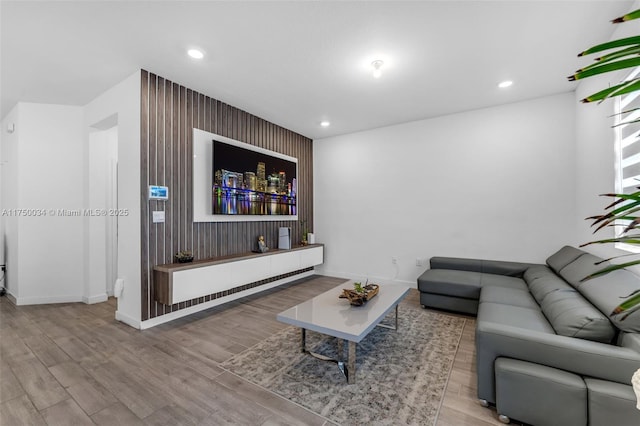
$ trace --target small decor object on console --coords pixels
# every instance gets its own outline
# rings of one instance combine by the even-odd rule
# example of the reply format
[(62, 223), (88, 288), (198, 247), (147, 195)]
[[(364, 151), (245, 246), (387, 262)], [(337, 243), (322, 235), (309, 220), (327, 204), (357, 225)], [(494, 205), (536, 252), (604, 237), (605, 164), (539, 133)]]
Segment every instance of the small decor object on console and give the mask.
[(188, 250), (184, 250), (177, 252), (175, 255), (175, 260), (179, 263), (185, 263), (192, 262), (194, 258), (192, 252)]
[(268, 247), (266, 245), (264, 237), (262, 235), (258, 237), (258, 251), (262, 253), (264, 253), (268, 251)]
[(378, 294), (379, 289), (379, 285), (375, 284), (367, 284), (363, 286), (360, 282), (354, 283), (354, 289), (343, 289), (343, 293), (338, 298), (347, 298), (352, 306), (362, 306), (369, 300)]
[(301, 241), (300, 245), (305, 246), (309, 244), (308, 239), (309, 230), (307, 226), (307, 221), (302, 219), (301, 223), (302, 233)]

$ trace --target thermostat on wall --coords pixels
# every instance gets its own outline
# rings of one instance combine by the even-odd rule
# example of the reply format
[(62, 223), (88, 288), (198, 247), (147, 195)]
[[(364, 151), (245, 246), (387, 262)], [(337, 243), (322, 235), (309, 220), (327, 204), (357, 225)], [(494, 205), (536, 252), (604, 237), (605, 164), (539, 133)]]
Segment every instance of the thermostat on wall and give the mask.
[(149, 200), (168, 200), (169, 196), (168, 195), (168, 187), (164, 186), (149, 185)]

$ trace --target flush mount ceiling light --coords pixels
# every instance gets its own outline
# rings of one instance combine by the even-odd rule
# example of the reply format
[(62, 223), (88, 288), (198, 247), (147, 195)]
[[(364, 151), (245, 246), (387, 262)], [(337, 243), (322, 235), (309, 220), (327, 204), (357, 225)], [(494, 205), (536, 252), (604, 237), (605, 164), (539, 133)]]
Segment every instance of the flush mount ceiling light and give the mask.
[(371, 65), (373, 69), (373, 77), (376, 78), (380, 78), (382, 74), (382, 73), (381, 69), (384, 64), (385, 63), (381, 60), (374, 60), (371, 64)]
[(187, 52), (188, 55), (192, 58), (197, 59), (201, 59), (204, 57), (204, 53), (201, 51), (197, 49), (189, 49)]
[(501, 88), (505, 88), (509, 87), (514, 83), (511, 81), (509, 79), (498, 84), (498, 87)]
[(321, 121), (320, 124), (321, 127), (328, 127), (330, 126), (330, 122), (328, 121)]

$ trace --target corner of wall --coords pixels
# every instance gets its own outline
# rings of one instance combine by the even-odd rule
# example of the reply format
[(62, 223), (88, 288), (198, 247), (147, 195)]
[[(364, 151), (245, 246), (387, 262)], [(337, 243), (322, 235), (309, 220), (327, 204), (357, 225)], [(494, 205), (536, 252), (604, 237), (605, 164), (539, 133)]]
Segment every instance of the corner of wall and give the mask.
[[(136, 328), (141, 318), (141, 255), (140, 184), (141, 180), (140, 153), (140, 128), (141, 70), (137, 70), (124, 80), (102, 94), (85, 106), (85, 127), (99, 123), (117, 114), (118, 192), (118, 209), (125, 209), (129, 214), (119, 217), (118, 228), (118, 268), (117, 278), (123, 279), (126, 291), (118, 298), (115, 318)], [(85, 138), (88, 139), (88, 130)]]
[[(0, 131), (0, 209), (5, 212), (19, 207), (19, 189), (21, 185), (21, 181), (18, 176), (19, 170), (18, 166), (19, 158), (18, 141), (21, 128), (20, 117), (20, 104), (17, 104), (5, 117), (2, 121)], [(14, 301), (19, 295), (18, 242), (19, 225), (17, 216), (2, 214), (0, 218), (0, 264), (6, 264), (6, 270), (2, 284)], [(11, 125), (11, 131), (8, 130)]]

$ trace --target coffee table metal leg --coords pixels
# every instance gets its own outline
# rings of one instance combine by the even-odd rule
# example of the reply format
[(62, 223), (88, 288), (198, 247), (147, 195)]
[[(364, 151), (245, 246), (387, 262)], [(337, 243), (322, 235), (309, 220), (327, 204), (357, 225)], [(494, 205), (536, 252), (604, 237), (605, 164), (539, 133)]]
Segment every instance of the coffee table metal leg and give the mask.
[(396, 305), (395, 308), (395, 325), (393, 326), (385, 324), (381, 324), (381, 323), (375, 325), (378, 327), (390, 329), (394, 330), (398, 330), (398, 305)]
[(301, 328), (301, 352), (305, 353), (306, 351), (306, 330), (305, 328)]
[(344, 339), (338, 339), (338, 356), (336, 360), (330, 357), (307, 350), (306, 345), (306, 329), (301, 327), (301, 352), (309, 354), (318, 359), (325, 361), (335, 362), (347, 379), (348, 384), (352, 384), (355, 383), (356, 366), (356, 343), (351, 341), (348, 342), (348, 353), (346, 366), (344, 360)]
[(348, 384), (354, 384), (356, 380), (356, 342), (349, 341), (348, 346), (348, 361), (347, 378)]
[(398, 330), (398, 305), (396, 305), (395, 308), (395, 330)]
[(344, 358), (344, 340), (339, 338), (337, 340), (337, 360), (336, 358), (338, 368), (347, 379), (348, 379), (348, 369), (345, 365)]

